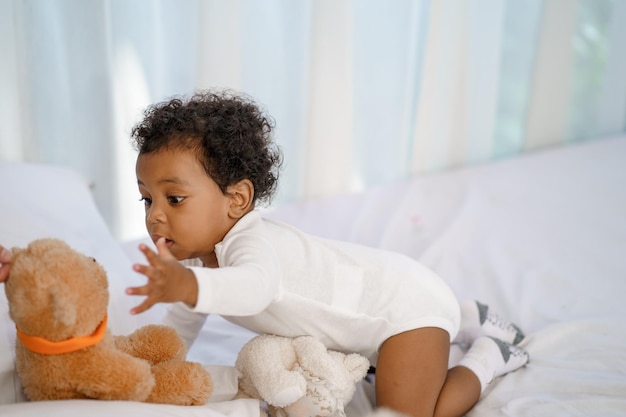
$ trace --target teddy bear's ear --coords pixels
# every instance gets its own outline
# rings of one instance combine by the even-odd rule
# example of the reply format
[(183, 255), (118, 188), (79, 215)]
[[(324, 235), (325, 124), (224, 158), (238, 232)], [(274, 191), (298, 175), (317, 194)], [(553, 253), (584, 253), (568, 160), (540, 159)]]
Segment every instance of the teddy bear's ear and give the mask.
[(11, 248), (12, 256), (14, 256), (20, 252), (21, 252), (26, 249), (19, 247), (13, 247)]
[(77, 317), (76, 304), (77, 301), (69, 298), (76, 298), (70, 296), (74, 293), (65, 283), (57, 283), (57, 292), (51, 294), (52, 299), (53, 313), (54, 318), (65, 326), (73, 326), (76, 322)]
[(343, 360), (344, 365), (352, 377), (354, 382), (357, 382), (365, 377), (370, 366), (370, 363), (368, 359), (356, 353), (352, 353), (345, 356)]
[(18, 257), (21, 253), (25, 251), (25, 248), (17, 247), (12, 247), (10, 251), (11, 251), (10, 261), (11, 263), (15, 263)]

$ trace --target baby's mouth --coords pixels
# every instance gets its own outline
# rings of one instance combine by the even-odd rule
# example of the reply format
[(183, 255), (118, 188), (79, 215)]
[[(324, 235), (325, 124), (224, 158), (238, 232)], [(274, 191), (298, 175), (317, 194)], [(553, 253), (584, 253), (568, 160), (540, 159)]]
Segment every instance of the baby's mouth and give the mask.
[(152, 238), (153, 241), (156, 246), (156, 244), (157, 242), (162, 239), (164, 240), (167, 247), (170, 248), (173, 246), (174, 242), (172, 239), (169, 239), (163, 236), (155, 235)]

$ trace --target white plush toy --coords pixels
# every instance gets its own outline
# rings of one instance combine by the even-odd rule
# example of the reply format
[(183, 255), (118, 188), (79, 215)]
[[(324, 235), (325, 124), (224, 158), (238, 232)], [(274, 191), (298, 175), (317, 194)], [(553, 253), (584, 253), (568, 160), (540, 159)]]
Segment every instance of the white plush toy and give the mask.
[(241, 374), (239, 382), (240, 395), (258, 399), (267, 402), (271, 417), (345, 417), (344, 407), (352, 398), (357, 382), (364, 378), (369, 368), (369, 361), (357, 353), (347, 354), (329, 350), (318, 340), (309, 336), (291, 338), (268, 335), (261, 335), (254, 338), (244, 345), (237, 358), (236, 365)]

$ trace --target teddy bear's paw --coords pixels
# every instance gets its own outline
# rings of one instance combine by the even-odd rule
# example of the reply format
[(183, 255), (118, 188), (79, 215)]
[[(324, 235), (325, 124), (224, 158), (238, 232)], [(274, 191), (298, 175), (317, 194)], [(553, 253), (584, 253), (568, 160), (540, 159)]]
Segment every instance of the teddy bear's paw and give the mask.
[(352, 382), (358, 382), (366, 376), (370, 366), (369, 360), (362, 356), (356, 353), (352, 353), (345, 356), (343, 361), (345, 369), (346, 369), (352, 378)]
[(174, 360), (166, 362), (163, 362), (153, 366), (152, 371), (155, 377), (156, 385), (149, 398), (148, 402), (173, 404), (178, 405), (201, 405), (206, 403), (213, 391), (213, 384), (209, 373), (198, 363)]
[(353, 391), (353, 383), (343, 387), (339, 387), (332, 381), (314, 376), (304, 370), (300, 369), (307, 382), (306, 394), (294, 402), (284, 407), (280, 410), (283, 416), (288, 417), (345, 417), (344, 406), (351, 399)]
[(161, 325), (145, 325), (127, 336), (116, 336), (115, 341), (117, 348), (136, 357), (147, 360), (153, 365), (161, 362), (165, 362), (173, 359), (184, 360), (187, 352), (185, 342), (172, 327)]
[(270, 399), (266, 399), (267, 402), (273, 405), (278, 406), (282, 406), (293, 403), (297, 400), (304, 396), (307, 392), (300, 386), (291, 386), (284, 389), (273, 394)]
[(340, 404), (330, 395), (325, 396), (319, 395), (306, 395), (288, 406), (283, 408), (284, 415), (291, 417), (325, 417), (346, 416), (343, 412), (343, 407), (338, 407)]

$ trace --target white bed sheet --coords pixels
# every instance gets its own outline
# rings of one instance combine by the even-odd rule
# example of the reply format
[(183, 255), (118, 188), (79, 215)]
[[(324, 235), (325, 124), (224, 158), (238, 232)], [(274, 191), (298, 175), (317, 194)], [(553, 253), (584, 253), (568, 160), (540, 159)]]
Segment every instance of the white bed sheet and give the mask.
[[(439, 272), (447, 280), (460, 298), (473, 297), (484, 301), (518, 323), (529, 335), (524, 343), (532, 358), (526, 367), (493, 382), (469, 416), (626, 416), (626, 302), (626, 142), (626, 136), (548, 150), (488, 164), (422, 177), (355, 194), (302, 203), (264, 212), (266, 216), (283, 220), (319, 235), (400, 251), (418, 259)], [(131, 261), (141, 259), (134, 242), (122, 246), (113, 240), (96, 211), (84, 182), (72, 172), (56, 168), (2, 163), (0, 169), (8, 198), (0, 201), (0, 242), (11, 245), (23, 245), (34, 238), (49, 235), (60, 237), (104, 263), (112, 280), (111, 326), (115, 333), (125, 333), (144, 323), (159, 320), (163, 310), (159, 307), (137, 318), (126, 313), (134, 301), (123, 295), (123, 288), (141, 279), (129, 271)], [(21, 400), (13, 369), (14, 330), (7, 314), (4, 296), (0, 296), (0, 405), (0, 415), (58, 413), (66, 415), (115, 415), (234, 416), (258, 415), (256, 402), (243, 404), (229, 401), (199, 408), (116, 402), (104, 405), (95, 401), (9, 404)], [(188, 356), (205, 364), (232, 365), (241, 345), (253, 335), (217, 317), (210, 317)], [(363, 416), (370, 406), (361, 390), (351, 405), (350, 417)], [(51, 184), (72, 183), (72, 193), (58, 192)]]
[(532, 358), (525, 368), (499, 379), (489, 387), (469, 416), (626, 416), (626, 174), (626, 136), (620, 136), (548, 150), (497, 162), (414, 179), (355, 195), (338, 197), (295, 205), (268, 214), (318, 234), (403, 252), (422, 261), (443, 276), (460, 298), (475, 298), (486, 302), (522, 327), (529, 336), (523, 344)]

